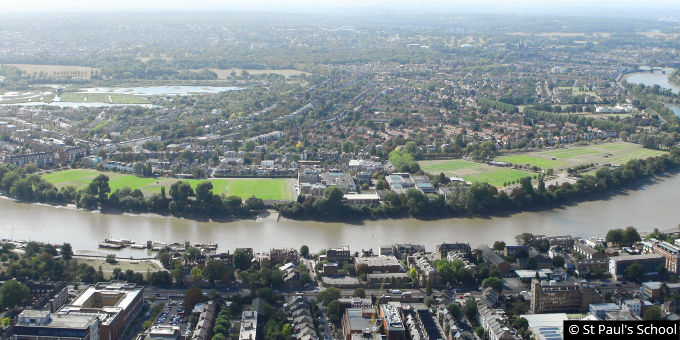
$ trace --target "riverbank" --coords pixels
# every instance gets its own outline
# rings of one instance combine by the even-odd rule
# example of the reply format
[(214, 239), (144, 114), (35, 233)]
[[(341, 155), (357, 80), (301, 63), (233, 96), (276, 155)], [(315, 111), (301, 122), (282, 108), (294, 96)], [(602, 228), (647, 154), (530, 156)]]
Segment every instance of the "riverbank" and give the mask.
[[(97, 243), (107, 238), (127, 238), (137, 241), (156, 240), (168, 243), (189, 241), (199, 243), (219, 243), (218, 252), (233, 251), (237, 248), (251, 248), (257, 252), (308, 245), (312, 253), (332, 247), (349, 246), (354, 250), (369, 249), (396, 243), (422, 244), (429, 250), (444, 242), (465, 242), (474, 247), (480, 244), (490, 245), (499, 240), (513, 240), (516, 235), (526, 232), (544, 235), (570, 235), (586, 238), (594, 236), (604, 237), (608, 230), (634, 226), (641, 232), (651, 232), (654, 228), (663, 229), (676, 228), (680, 220), (677, 204), (680, 199), (680, 176), (656, 176), (653, 181), (641, 182), (638, 187), (599, 200), (578, 202), (542, 210), (520, 212), (504, 215), (425, 220), (411, 218), (349, 221), (345, 222), (315, 221), (300, 221), (281, 218), (277, 221), (236, 220), (228, 223), (202, 222), (177, 218), (150, 218), (139, 215), (110, 215), (74, 209), (53, 208), (34, 204), (18, 204), (10, 200), (0, 199), (0, 212), (3, 222), (0, 226), (0, 234), (4, 238), (47, 241), (51, 243), (70, 242), (75, 250), (98, 250)], [(122, 250), (105, 250), (120, 257), (151, 257), (153, 253), (145, 249), (126, 248)]]
[(292, 218), (279, 211), (275, 219), (259, 217), (262, 211), (253, 211), (249, 214), (236, 216), (221, 215), (209, 216), (198, 214), (191, 214), (175, 215), (169, 212), (160, 213), (156, 212), (131, 212), (115, 208), (105, 207), (95, 210), (90, 210), (77, 207), (73, 204), (52, 204), (18, 200), (9, 196), (7, 192), (0, 191), (0, 198), (20, 204), (31, 204), (60, 209), (75, 210), (83, 212), (146, 218), (183, 219), (199, 222), (230, 223), (241, 221), (276, 222), (280, 219), (291, 221), (323, 222), (334, 223), (360, 224), (369, 221), (390, 221), (414, 218), (423, 221), (432, 221), (461, 218), (480, 218), (507, 217), (526, 212), (539, 212), (566, 206), (576, 205), (581, 203), (602, 200), (608, 200), (618, 195), (624, 195), (630, 190), (634, 190), (643, 185), (654, 184), (657, 177), (674, 176), (678, 174), (678, 169), (671, 169), (656, 175), (638, 180), (621, 188), (607, 189), (605, 191), (588, 193), (589, 196), (566, 197), (559, 201), (548, 202), (547, 204), (524, 207), (496, 207), (491, 210), (485, 208), (481, 211), (472, 213), (465, 211), (461, 212), (440, 210), (436, 211), (431, 211), (426, 214), (413, 216), (408, 210), (398, 210), (391, 214), (375, 215), (350, 215), (346, 214), (323, 216), (304, 216), (300, 218)]

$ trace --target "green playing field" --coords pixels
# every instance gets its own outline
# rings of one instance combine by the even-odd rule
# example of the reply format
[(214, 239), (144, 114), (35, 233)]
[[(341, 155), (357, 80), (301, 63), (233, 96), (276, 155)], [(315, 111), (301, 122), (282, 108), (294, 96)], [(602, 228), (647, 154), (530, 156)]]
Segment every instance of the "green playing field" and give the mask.
[[(99, 175), (104, 174), (109, 177), (109, 184), (112, 192), (127, 186), (133, 189), (139, 189), (147, 196), (161, 191), (161, 187), (166, 187), (166, 194), (172, 184), (180, 180), (190, 183), (194, 190), (198, 184), (207, 180), (191, 179), (159, 178), (146, 178), (128, 174), (123, 174), (112, 172), (102, 172), (91, 169), (72, 169), (63, 171), (57, 171), (41, 176), (47, 181), (59, 188), (71, 185), (79, 189), (83, 188)], [(218, 195), (223, 193), (228, 196), (234, 195), (244, 198), (255, 196), (262, 199), (281, 200), (291, 200), (291, 194), (288, 179), (209, 179), (213, 186), (212, 193)]]

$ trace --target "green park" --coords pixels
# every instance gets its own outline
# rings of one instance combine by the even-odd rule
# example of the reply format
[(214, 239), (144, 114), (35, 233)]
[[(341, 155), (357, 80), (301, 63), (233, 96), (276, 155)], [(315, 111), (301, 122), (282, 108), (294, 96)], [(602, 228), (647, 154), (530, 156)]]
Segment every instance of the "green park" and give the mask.
[(213, 185), (212, 193), (217, 195), (224, 194), (228, 196), (238, 196), (245, 199), (253, 196), (267, 200), (290, 200), (289, 179), (252, 179), (248, 178), (230, 179), (209, 179), (205, 180), (191, 179), (179, 179), (163, 177), (157, 178), (140, 177), (135, 175), (115, 172), (102, 172), (92, 169), (69, 169), (71, 170), (55, 171), (42, 175), (43, 179), (60, 188), (67, 186), (74, 186), (78, 189), (84, 188), (96, 177), (102, 173), (108, 176), (111, 193), (126, 186), (133, 190), (139, 189), (147, 196), (160, 192), (162, 187), (166, 187), (166, 193), (172, 184), (178, 181), (189, 182), (194, 190), (199, 182), (210, 181)]
[[(621, 165), (632, 159), (644, 159), (661, 155), (665, 151), (647, 149), (638, 144), (622, 142), (594, 144), (585, 146), (562, 148), (554, 148), (496, 157), (495, 161), (504, 162), (526, 166), (535, 166), (545, 169), (553, 168), (556, 172), (584, 164), (604, 164)], [(460, 177), (469, 181), (484, 181), (496, 186), (500, 186), (504, 183), (528, 176), (534, 176), (531, 172), (488, 165), (481, 163), (457, 159), (451, 160), (432, 160), (419, 162), (422, 169), (431, 174), (438, 174), (442, 172), (446, 175)]]

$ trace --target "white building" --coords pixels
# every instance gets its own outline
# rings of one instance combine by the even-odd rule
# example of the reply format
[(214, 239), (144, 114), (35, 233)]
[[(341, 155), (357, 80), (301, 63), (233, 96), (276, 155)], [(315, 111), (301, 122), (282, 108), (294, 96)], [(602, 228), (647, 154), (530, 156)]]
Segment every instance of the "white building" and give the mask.
[(622, 311), (628, 311), (639, 316), (641, 316), (641, 304), (642, 306), (641, 300), (637, 299), (626, 299), (628, 300), (623, 300), (621, 307)]

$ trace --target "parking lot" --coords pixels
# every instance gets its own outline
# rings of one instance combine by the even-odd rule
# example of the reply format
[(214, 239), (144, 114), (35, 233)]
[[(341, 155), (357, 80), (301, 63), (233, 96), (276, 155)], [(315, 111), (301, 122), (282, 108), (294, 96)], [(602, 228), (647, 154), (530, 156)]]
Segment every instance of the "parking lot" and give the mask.
[(162, 300), (163, 303), (167, 303), (165, 307), (158, 317), (154, 325), (179, 326), (182, 336), (187, 336), (188, 334), (187, 329), (191, 330), (194, 325), (187, 324), (188, 320), (188, 317), (183, 316), (185, 310), (183, 306), (183, 302), (180, 300)]

